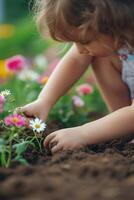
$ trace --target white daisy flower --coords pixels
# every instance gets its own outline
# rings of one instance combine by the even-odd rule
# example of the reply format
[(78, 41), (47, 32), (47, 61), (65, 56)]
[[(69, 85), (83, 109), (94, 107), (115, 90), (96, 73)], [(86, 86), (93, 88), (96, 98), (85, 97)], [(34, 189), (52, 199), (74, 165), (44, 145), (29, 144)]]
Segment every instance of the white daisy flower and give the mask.
[(4, 96), (5, 97), (10, 96), (8, 95), (12, 95), (11, 94), (10, 90), (5, 90), (1, 92), (0, 95)]
[(39, 133), (45, 130), (46, 126), (47, 125), (38, 118), (33, 119), (35, 120), (30, 120), (30, 126), (32, 127), (33, 131), (37, 131)]

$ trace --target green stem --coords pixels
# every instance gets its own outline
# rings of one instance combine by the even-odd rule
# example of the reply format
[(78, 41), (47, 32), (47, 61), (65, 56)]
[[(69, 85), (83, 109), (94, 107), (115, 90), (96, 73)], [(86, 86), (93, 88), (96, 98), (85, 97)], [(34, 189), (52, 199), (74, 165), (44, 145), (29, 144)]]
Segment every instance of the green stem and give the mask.
[(39, 147), (41, 154), (42, 152), (41, 144), (36, 134), (36, 132), (34, 132), (35, 138), (39, 146)]
[(10, 140), (9, 147), (9, 153), (6, 165), (6, 169), (7, 168), (9, 167), (11, 163), (12, 153), (12, 140)]
[(9, 153), (6, 165), (6, 169), (7, 168), (10, 166), (12, 157), (12, 142), (14, 137), (14, 133), (15, 129), (14, 128), (11, 132), (11, 134), (9, 138)]
[(2, 149), (1, 158), (1, 165), (4, 167), (6, 167), (6, 160), (5, 147)]

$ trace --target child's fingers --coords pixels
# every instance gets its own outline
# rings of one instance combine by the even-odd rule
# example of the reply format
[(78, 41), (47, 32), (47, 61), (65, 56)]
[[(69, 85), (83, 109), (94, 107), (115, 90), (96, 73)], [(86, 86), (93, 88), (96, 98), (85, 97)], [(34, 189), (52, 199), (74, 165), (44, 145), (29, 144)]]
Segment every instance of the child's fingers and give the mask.
[(31, 112), (30, 114), (26, 105), (25, 107), (21, 107), (19, 108), (19, 112), (23, 113), (26, 117), (31, 118), (35, 118), (35, 117)]
[(30, 120), (35, 118), (36, 117), (32, 114), (30, 114), (26, 111), (22, 113), (24, 114), (24, 115), (30, 119)]
[(33, 119), (35, 117), (30, 115), (26, 112), (27, 113), (24, 112), (22, 107), (17, 107), (16, 109), (15, 107), (15, 112), (19, 114), (23, 114), (22, 113), (27, 117), (28, 117), (26, 122), (29, 123), (29, 120)]
[(45, 139), (44, 142), (44, 146), (47, 147), (48, 147), (49, 144), (51, 140), (55, 137), (55, 133), (53, 133), (49, 134)]
[(51, 149), (52, 154), (54, 154), (62, 150), (62, 148), (60, 144), (58, 144)]
[(49, 143), (49, 147), (50, 149), (57, 145), (58, 143), (57, 139), (56, 138), (55, 136)]

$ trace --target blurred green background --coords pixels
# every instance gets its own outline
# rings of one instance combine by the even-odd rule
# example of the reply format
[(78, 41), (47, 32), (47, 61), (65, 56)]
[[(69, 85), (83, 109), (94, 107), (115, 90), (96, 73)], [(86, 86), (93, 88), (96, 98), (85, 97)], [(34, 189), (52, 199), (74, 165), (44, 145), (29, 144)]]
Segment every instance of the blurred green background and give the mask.
[(51, 46), (52, 41), (47, 39), (46, 40), (41, 38), (39, 33), (38, 32), (34, 21), (33, 20), (33, 14), (32, 10), (33, 2), (32, 0), (0, 0), (0, 52), (0, 59), (4, 59), (14, 55), (17, 54), (22, 54), (28, 56), (33, 56), (38, 54), (48, 48), (48, 46)]
[(25, 16), (28, 15), (30, 15), (30, 11), (33, 3), (33, 0), (0, 0), (1, 9), (3, 14), (1, 15), (1, 19), (0, 21), (2, 22), (13, 23), (19, 20)]

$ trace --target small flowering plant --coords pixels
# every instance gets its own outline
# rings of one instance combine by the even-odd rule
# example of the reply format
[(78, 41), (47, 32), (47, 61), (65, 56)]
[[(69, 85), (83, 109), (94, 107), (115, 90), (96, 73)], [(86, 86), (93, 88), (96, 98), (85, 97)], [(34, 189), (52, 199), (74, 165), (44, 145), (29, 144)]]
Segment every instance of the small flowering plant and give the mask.
[(42, 134), (46, 128), (46, 123), (42, 122), (43, 121), (38, 118), (33, 119), (35, 120), (30, 120), (29, 123), (29, 125), (32, 129), (34, 133), (34, 135), (33, 139), (35, 139), (37, 143), (40, 150), (41, 153), (42, 151), (42, 149), (41, 144), (43, 139)]
[[(12, 161), (18, 161), (22, 163), (26, 163), (25, 157), (24, 155), (26, 150), (28, 151), (30, 147), (35, 148), (39, 151), (37, 152), (42, 152), (42, 147), (43, 133), (46, 129), (46, 125), (44, 122), (37, 118), (29, 120), (19, 111), (14, 111), (17, 106), (22, 104), (26, 104), (36, 99), (42, 87), (49, 81), (49, 77), (53, 70), (57, 67), (58, 59), (54, 60), (54, 62), (48, 59), (48, 64), (44, 58), (44, 54), (43, 57), (38, 57), (36, 61), (32, 60), (33, 59), (27, 60), (23, 55), (17, 55), (4, 61), (5, 68), (8, 73), (11, 74), (5, 82), (0, 76), (0, 81), (2, 80), (1, 89), (5, 88), (10, 88), (11, 92), (9, 90), (5, 90), (0, 92), (0, 166), (9, 167), (12, 163)], [(105, 111), (105, 105), (102, 100), (95, 85), (93, 77), (91, 75), (86, 78), (85, 74), (83, 78), (79, 81), (77, 85), (67, 92), (57, 103), (50, 114), (48, 120), (51, 121), (60, 122), (64, 128), (66, 127), (77, 126), (90, 121), (93, 119), (94, 121), (94, 113)], [(0, 75), (1, 77), (1, 69), (0, 71)], [(14, 93), (14, 96), (11, 94)], [(23, 92), (19, 91), (23, 90)]]
[(5, 118), (5, 120), (4, 120), (6, 125), (9, 126), (14, 126), (19, 128), (20, 127), (25, 126), (26, 122), (25, 118), (19, 114), (15, 113), (15, 114), (10, 115)]
[[(0, 130), (1, 128), (0, 135), (0, 166), (9, 167), (13, 161), (17, 161), (22, 163), (24, 164), (28, 164), (26, 160), (24, 158), (24, 154), (28, 147), (30, 147), (37, 148), (42, 154), (42, 149), (43, 133), (46, 127), (46, 124), (40, 120), (41, 119), (36, 118), (32, 120), (28, 120), (24, 115), (23, 113), (19, 112), (19, 108), (18, 111), (13, 110), (13, 111), (8, 112), (11, 113), (5, 117), (4, 118), (4, 119), (0, 121)], [(8, 98), (11, 94), (11, 92), (7, 90), (0, 92), (0, 107), (1, 113), (4, 112), (4, 105), (8, 100)]]

